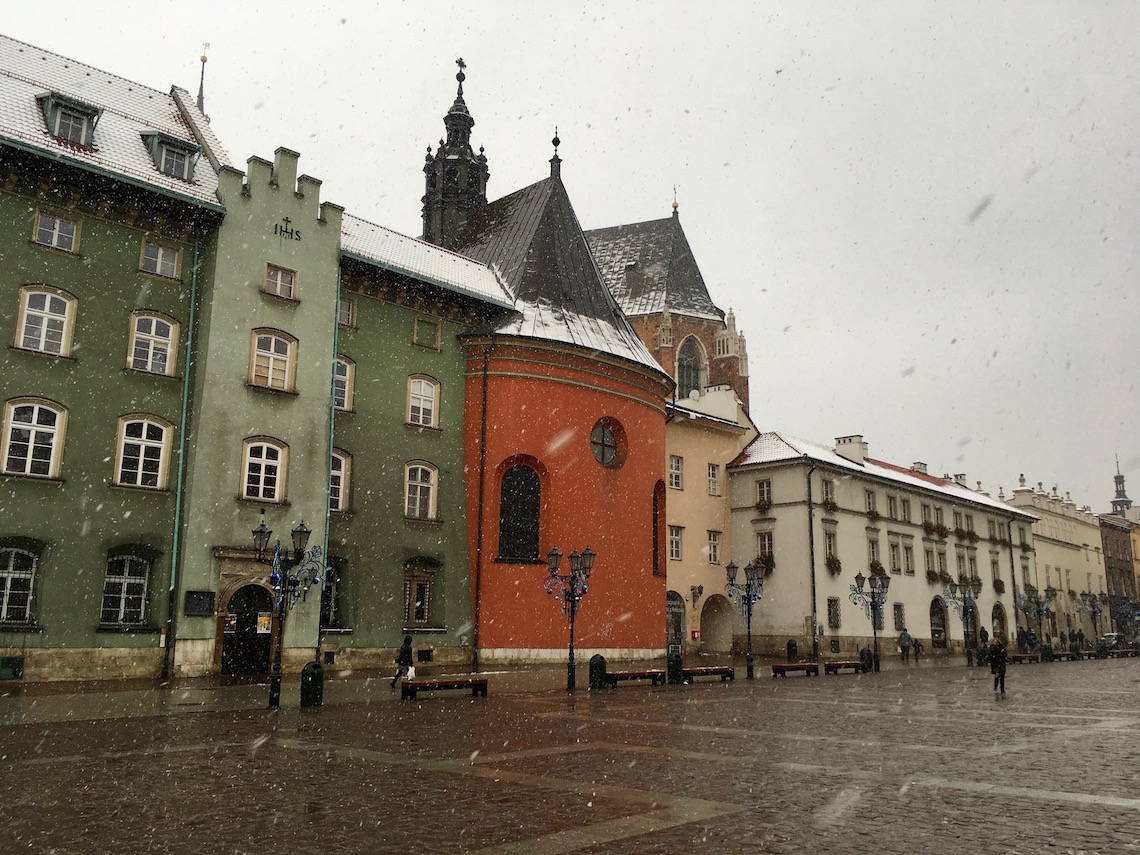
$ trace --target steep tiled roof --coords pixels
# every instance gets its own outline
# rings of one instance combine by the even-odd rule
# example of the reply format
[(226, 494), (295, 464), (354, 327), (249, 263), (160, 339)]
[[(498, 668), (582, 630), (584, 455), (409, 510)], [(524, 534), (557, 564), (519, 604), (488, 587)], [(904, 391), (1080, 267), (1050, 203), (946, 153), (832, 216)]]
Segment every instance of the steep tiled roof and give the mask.
[(513, 301), (490, 267), (450, 251), (410, 237), (351, 215), (345, 214), (342, 219), (341, 253), (426, 282), (506, 308), (513, 307)]
[(586, 236), (604, 280), (626, 315), (658, 314), (667, 308), (671, 313), (709, 319), (723, 320), (724, 314), (712, 301), (678, 217), (674, 215), (664, 219), (587, 231)]
[(660, 367), (638, 338), (602, 280), (560, 177), (550, 177), (478, 209), (463, 232), (458, 251), (494, 268), (515, 299), (516, 312), (495, 326), (494, 332), (570, 343), (633, 361), (661, 371)]
[[(205, 119), (186, 91), (175, 87), (167, 94), (0, 34), (0, 145), (6, 145), (43, 155), (86, 170), (109, 175), (126, 182), (198, 204), (206, 204), (219, 210), (216, 168), (229, 163)], [(36, 98), (51, 91), (102, 110), (94, 134), (94, 144), (88, 148), (61, 141), (48, 133), (43, 110)], [(141, 136), (148, 132), (158, 132), (187, 143), (191, 149), (200, 144), (208, 151), (198, 162), (191, 183), (159, 172)]]
[(729, 466), (735, 468), (755, 464), (789, 462), (808, 458), (835, 468), (882, 480), (894, 482), (906, 487), (943, 495), (948, 500), (967, 502), (992, 508), (1008, 515), (1037, 520), (1034, 515), (964, 486), (951, 479), (941, 478), (867, 457), (861, 465), (838, 454), (833, 447), (778, 432), (766, 432), (759, 435)]

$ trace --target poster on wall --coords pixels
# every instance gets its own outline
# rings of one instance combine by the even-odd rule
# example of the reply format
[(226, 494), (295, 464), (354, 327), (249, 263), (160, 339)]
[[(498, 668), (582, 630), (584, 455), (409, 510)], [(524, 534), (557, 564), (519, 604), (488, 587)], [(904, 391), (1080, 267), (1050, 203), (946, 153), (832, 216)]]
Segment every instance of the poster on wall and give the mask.
[(271, 634), (271, 627), (272, 613), (268, 612), (258, 612), (257, 629), (257, 634)]
[(237, 615), (235, 614), (231, 613), (226, 615), (225, 614), (224, 625), (224, 633), (236, 633)]

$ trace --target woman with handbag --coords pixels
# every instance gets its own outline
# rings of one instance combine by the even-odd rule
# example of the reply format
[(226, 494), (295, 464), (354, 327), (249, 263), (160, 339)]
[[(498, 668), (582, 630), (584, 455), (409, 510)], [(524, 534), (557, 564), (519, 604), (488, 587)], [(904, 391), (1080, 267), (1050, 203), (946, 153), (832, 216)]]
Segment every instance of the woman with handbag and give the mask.
[(394, 689), (401, 678), (408, 674), (409, 670), (413, 665), (412, 640), (411, 635), (406, 635), (395, 659), (397, 667), (396, 673), (391, 682), (391, 687)]

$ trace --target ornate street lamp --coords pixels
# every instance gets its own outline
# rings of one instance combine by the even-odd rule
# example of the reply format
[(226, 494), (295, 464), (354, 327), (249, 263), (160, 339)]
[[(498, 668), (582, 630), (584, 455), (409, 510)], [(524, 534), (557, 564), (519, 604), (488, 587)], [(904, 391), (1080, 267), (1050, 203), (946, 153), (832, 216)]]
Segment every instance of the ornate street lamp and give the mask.
[(754, 662), (752, 646), (751, 624), (754, 604), (763, 598), (763, 578), (765, 569), (761, 559), (757, 558), (744, 567), (745, 577), (743, 584), (737, 583), (737, 565), (730, 561), (726, 568), (726, 594), (731, 599), (738, 594), (742, 597), (741, 603), (745, 611), (747, 632), (746, 665), (746, 679), (754, 679)]
[(298, 601), (304, 601), (310, 587), (320, 587), (324, 566), (321, 560), (322, 548), (318, 545), (306, 550), (311, 533), (303, 520), (291, 530), (293, 553), (291, 558), (283, 554), (280, 539), (276, 541), (271, 558), (266, 558), (266, 551), (272, 532), (266, 525), (262, 508), (259, 526), (251, 531), (257, 551), (257, 561), (270, 563), (269, 583), (273, 591), (274, 609), (277, 615), (277, 634), (271, 671), (268, 709), (278, 709), (280, 704), (283, 646), (286, 616)]
[(880, 669), (880, 656), (879, 643), (877, 631), (882, 607), (886, 602), (891, 577), (885, 575), (871, 574), (871, 585), (865, 593), (864, 589), (867, 578), (860, 571), (855, 578), (855, 584), (851, 586), (851, 602), (858, 606), (862, 606), (872, 621), (874, 654), (873, 669), (877, 673)]
[(969, 618), (971, 614), (977, 615), (976, 601), (980, 594), (982, 587), (982, 582), (980, 578), (976, 577), (968, 582), (964, 581), (960, 583), (952, 581), (948, 583), (943, 593), (943, 597), (955, 610), (961, 617), (963, 624), (964, 651), (966, 656), (968, 667), (973, 665), (974, 652), (968, 637)]
[(549, 573), (544, 580), (547, 593), (552, 595), (557, 589), (562, 595), (562, 611), (568, 615), (569, 625), (569, 647), (567, 681), (567, 693), (574, 692), (576, 683), (575, 674), (575, 650), (574, 633), (575, 621), (580, 601), (586, 594), (589, 580), (596, 555), (588, 546), (581, 554), (576, 550), (570, 555), (568, 560), (570, 571), (568, 575), (560, 575), (558, 571), (562, 555), (555, 546), (548, 554)]
[(1099, 627), (1099, 616), (1105, 611), (1107, 604), (1107, 596), (1104, 592), (1096, 594), (1087, 591), (1081, 593), (1077, 603), (1077, 610), (1088, 614), (1093, 624), (1094, 632), (1094, 644), (1098, 647), (1100, 638)]
[(1043, 640), (1043, 618), (1051, 612), (1051, 606), (1057, 592), (1051, 585), (1047, 587), (1043, 594), (1039, 593), (1037, 588), (1031, 584), (1026, 584), (1023, 593), (1017, 596), (1017, 607), (1026, 614), (1027, 618), (1034, 613), (1037, 617), (1038, 627), (1038, 644)]

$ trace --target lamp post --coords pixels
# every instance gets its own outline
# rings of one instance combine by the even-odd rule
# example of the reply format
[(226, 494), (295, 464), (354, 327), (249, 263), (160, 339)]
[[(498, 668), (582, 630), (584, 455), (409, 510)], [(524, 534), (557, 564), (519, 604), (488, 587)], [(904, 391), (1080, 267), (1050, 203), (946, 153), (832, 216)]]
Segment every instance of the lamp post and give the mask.
[(1107, 598), (1106, 593), (1095, 594), (1087, 591), (1081, 593), (1077, 605), (1078, 611), (1087, 612), (1093, 624), (1094, 632), (1094, 644), (1099, 645), (1099, 616), (1105, 611)]
[(742, 601), (745, 611), (747, 636), (746, 659), (746, 676), (749, 680), (754, 679), (754, 660), (752, 646), (751, 626), (754, 603), (762, 599), (764, 568), (759, 557), (746, 565), (744, 569), (745, 577), (743, 585), (737, 582), (737, 565), (730, 561), (726, 568), (726, 595), (731, 599), (738, 594), (742, 597)]
[(969, 617), (971, 613), (977, 615), (976, 602), (982, 588), (981, 578), (976, 577), (968, 582), (964, 581), (960, 583), (952, 581), (946, 586), (943, 595), (944, 599), (952, 605), (963, 621), (963, 631), (964, 649), (968, 667), (973, 665), (973, 651), (968, 634)]
[(319, 545), (306, 550), (311, 531), (302, 521), (291, 530), (293, 553), (291, 558), (283, 555), (280, 539), (276, 541), (271, 558), (266, 559), (266, 551), (272, 532), (266, 525), (262, 508), (260, 524), (252, 531), (257, 551), (257, 560), (271, 563), (269, 581), (273, 591), (274, 609), (277, 615), (277, 634), (270, 676), (268, 709), (279, 709), (281, 696), (283, 643), (286, 615), (296, 604), (298, 600), (304, 601), (310, 587), (319, 586), (324, 566), (321, 560), (322, 549)]
[(1050, 613), (1050, 608), (1057, 592), (1050, 584), (1042, 594), (1032, 583), (1024, 586), (1024, 592), (1018, 595), (1017, 606), (1026, 614), (1027, 618), (1032, 614), (1036, 614), (1038, 625), (1038, 644), (1043, 638), (1043, 617)]
[(872, 620), (874, 658), (873, 669), (877, 673), (880, 669), (880, 654), (877, 630), (882, 606), (886, 603), (890, 580), (890, 576), (871, 574), (871, 585), (865, 593), (864, 589), (867, 578), (860, 571), (855, 578), (855, 584), (851, 586), (851, 602), (858, 606), (862, 606)]
[(588, 583), (596, 555), (588, 546), (583, 552), (574, 551), (568, 558), (570, 573), (562, 576), (558, 573), (562, 554), (554, 547), (548, 554), (549, 573), (544, 580), (547, 593), (552, 595), (557, 589), (562, 595), (562, 611), (568, 615), (569, 625), (569, 647), (567, 679), (567, 693), (574, 692), (576, 683), (575, 674), (575, 655), (574, 636), (575, 620), (581, 599), (586, 595)]

